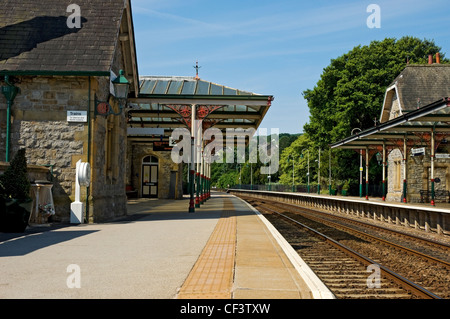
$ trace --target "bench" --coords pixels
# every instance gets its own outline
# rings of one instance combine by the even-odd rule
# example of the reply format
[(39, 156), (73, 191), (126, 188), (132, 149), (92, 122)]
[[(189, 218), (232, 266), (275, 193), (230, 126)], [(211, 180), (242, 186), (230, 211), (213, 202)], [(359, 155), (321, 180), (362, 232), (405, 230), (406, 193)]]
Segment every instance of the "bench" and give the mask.
[(137, 190), (134, 189), (131, 185), (127, 185), (126, 188), (126, 193), (127, 199), (133, 198), (137, 198), (138, 197), (138, 193)]
[[(437, 200), (446, 202), (450, 203), (450, 191), (444, 190), (436, 190), (435, 193), (435, 200)], [(420, 190), (420, 201), (421, 203), (428, 202), (431, 200), (431, 191), (429, 190)]]

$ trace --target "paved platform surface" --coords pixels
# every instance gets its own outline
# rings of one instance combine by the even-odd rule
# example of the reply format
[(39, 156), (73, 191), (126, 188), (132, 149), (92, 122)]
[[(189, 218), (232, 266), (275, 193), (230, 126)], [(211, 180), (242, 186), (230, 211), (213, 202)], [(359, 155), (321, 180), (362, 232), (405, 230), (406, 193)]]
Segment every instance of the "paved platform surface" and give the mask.
[(25, 234), (0, 234), (0, 298), (144, 298), (155, 299), (212, 298), (216, 299), (245, 298), (295, 298), (308, 299), (312, 298), (310, 278), (303, 278), (273, 235), (260, 217), (238, 198), (224, 193), (213, 193), (212, 197), (193, 213), (188, 213), (188, 200), (159, 200), (139, 199), (128, 202), (128, 218), (108, 223), (98, 224), (65, 225), (28, 228)]

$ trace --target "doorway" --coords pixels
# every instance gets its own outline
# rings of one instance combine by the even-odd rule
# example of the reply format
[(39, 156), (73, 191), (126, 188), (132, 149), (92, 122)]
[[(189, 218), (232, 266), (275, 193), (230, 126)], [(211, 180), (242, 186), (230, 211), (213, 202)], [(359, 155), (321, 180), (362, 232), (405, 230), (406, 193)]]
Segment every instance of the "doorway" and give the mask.
[(158, 158), (154, 156), (145, 156), (142, 162), (142, 197), (147, 198), (158, 198)]

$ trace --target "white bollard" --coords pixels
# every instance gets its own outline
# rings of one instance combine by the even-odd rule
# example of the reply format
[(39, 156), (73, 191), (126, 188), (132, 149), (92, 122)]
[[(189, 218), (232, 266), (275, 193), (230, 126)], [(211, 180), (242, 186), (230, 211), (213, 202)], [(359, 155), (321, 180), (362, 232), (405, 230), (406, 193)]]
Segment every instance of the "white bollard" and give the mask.
[(80, 201), (80, 190), (82, 185), (88, 187), (90, 183), (90, 164), (82, 162), (79, 160), (76, 164), (76, 174), (75, 197), (75, 201), (71, 203), (71, 207), (70, 222), (76, 224), (84, 223), (84, 213), (85, 209), (84, 203)]

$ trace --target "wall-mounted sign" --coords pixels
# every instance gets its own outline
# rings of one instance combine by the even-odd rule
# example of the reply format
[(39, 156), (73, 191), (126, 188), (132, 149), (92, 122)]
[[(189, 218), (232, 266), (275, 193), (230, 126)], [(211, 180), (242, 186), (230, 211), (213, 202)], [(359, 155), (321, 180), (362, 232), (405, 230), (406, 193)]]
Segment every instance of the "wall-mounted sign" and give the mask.
[(133, 128), (129, 127), (128, 129), (127, 127), (127, 134), (130, 135), (153, 135), (157, 136), (164, 135), (164, 129), (162, 128), (143, 128), (137, 127)]
[(425, 148), (416, 148), (414, 149), (415, 148), (411, 149), (412, 156), (420, 156), (425, 155)]
[(153, 142), (153, 151), (171, 151), (172, 149), (172, 147), (170, 146), (168, 141), (163, 141), (159, 142)]
[(70, 122), (87, 122), (87, 111), (67, 111), (67, 121)]

